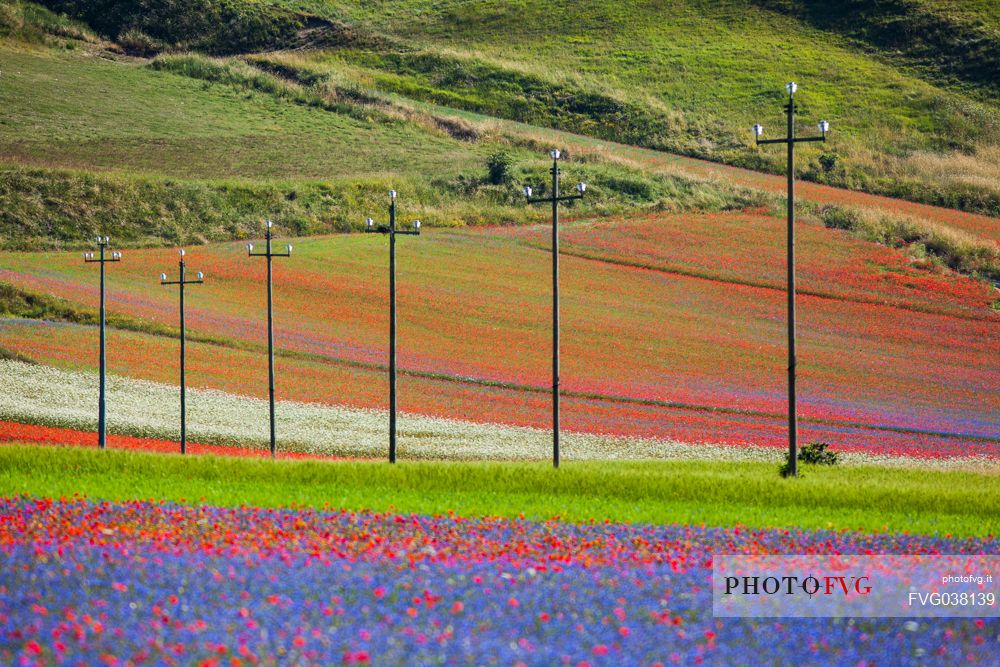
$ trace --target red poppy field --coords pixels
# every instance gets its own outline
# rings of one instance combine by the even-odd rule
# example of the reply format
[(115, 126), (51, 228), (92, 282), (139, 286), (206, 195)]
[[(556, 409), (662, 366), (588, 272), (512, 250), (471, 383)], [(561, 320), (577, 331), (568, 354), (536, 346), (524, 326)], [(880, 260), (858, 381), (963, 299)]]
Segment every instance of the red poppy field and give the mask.
[[(68, 446), (89, 448), (96, 447), (95, 433), (71, 429), (0, 421), (0, 444), (9, 443)], [(178, 449), (177, 441), (119, 435), (112, 433), (107, 436), (107, 446), (114, 449), (154, 453), (176, 453)], [(271, 456), (267, 450), (230, 447), (188, 442), (187, 451), (193, 455), (228, 456), (263, 458)], [(340, 460), (336, 457), (324, 456), (282, 451), (278, 457), (283, 459), (322, 460)]]
[[(562, 267), (564, 425), (568, 430), (670, 439), (694, 443), (781, 445), (785, 437), (785, 354), (782, 220), (750, 212), (709, 215), (668, 215), (567, 224)], [(991, 287), (950, 273), (915, 268), (895, 251), (854, 240), (844, 234), (804, 224), (800, 232), (800, 399), (803, 440), (825, 440), (846, 449), (927, 456), (995, 455), (998, 442), (1000, 315), (990, 309)], [(400, 409), (409, 412), (483, 422), (544, 427), (549, 425), (549, 263), (544, 228), (505, 228), (470, 231), (432, 231), (399, 244)], [(385, 240), (359, 234), (296, 240), (292, 257), (274, 264), (279, 399), (383, 408), (386, 392), (382, 369), (387, 355), (387, 250)], [(237, 243), (188, 249), (189, 269), (206, 272), (206, 283), (188, 292), (188, 327), (195, 335), (215, 337), (217, 344), (194, 343), (189, 347), (188, 384), (261, 397), (266, 390), (264, 266)], [(177, 265), (173, 250), (133, 250), (109, 270), (110, 311), (176, 327), (176, 293), (157, 284), (157, 273)], [(18, 254), (0, 259), (0, 279), (95, 307), (98, 276), (74, 254)], [(0, 331), (1, 346), (37, 361), (73, 368), (96, 368), (96, 333), (93, 328), (8, 321)], [(113, 374), (176, 383), (176, 339), (114, 330), (108, 363)]]
[[(741, 285), (785, 289), (785, 219), (752, 212), (731, 212), (699, 215), (653, 215), (586, 220), (565, 226), (560, 240), (562, 253), (608, 262)], [(997, 296), (987, 282), (971, 280), (950, 272), (917, 266), (897, 250), (854, 239), (844, 232), (827, 229), (816, 224), (803, 223), (797, 227), (797, 290), (799, 294), (852, 302), (895, 306), (905, 309), (979, 320), (991, 320), (990, 305)], [(548, 247), (550, 233), (547, 227), (509, 228), (507, 233), (535, 247)]]

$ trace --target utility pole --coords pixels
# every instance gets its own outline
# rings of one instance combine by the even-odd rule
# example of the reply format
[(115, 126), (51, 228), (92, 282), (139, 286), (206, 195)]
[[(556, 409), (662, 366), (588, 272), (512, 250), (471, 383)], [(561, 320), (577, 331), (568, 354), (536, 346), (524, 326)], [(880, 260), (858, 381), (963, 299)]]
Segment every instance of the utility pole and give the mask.
[(390, 200), (389, 209), (389, 224), (376, 226), (372, 218), (366, 218), (366, 232), (386, 234), (389, 236), (390, 252), (389, 270), (390, 286), (390, 349), (389, 372), (389, 401), (390, 405), (389, 416), (389, 462), (394, 464), (396, 460), (397, 444), (397, 407), (396, 384), (397, 377), (396, 364), (397, 360), (396, 347), (396, 266), (395, 244), (397, 235), (419, 235), (421, 224), (419, 220), (414, 221), (411, 230), (397, 229), (396, 224), (396, 201), (397, 193), (393, 189), (389, 193)]
[(799, 137), (795, 135), (795, 108), (794, 97), (798, 84), (791, 82), (785, 86), (788, 93), (788, 103), (785, 108), (787, 119), (787, 133), (785, 137), (776, 139), (762, 139), (763, 127), (757, 123), (753, 128), (757, 145), (772, 144), (787, 144), (787, 256), (788, 364), (789, 407), (788, 411), (789, 433), (789, 476), (797, 477), (797, 450), (796, 369), (797, 362), (796, 351), (796, 296), (795, 273), (795, 236), (794, 231), (795, 213), (794, 190), (795, 173), (794, 166), (794, 148), (796, 143), (805, 142), (825, 142), (829, 126), (827, 121), (820, 121), (817, 128), (822, 132), (822, 136)]
[(122, 258), (122, 252), (113, 250), (109, 257), (106, 252), (110, 240), (108, 236), (98, 236), (96, 240), (99, 247), (98, 255), (92, 252), (84, 253), (84, 262), (89, 263), (100, 263), (100, 288), (99, 327), (100, 332), (99, 353), (99, 408), (98, 431), (98, 445), (101, 450), (106, 449), (106, 318), (105, 295), (105, 263), (120, 262)]
[(179, 249), (179, 279), (175, 281), (168, 281), (165, 273), (160, 273), (161, 285), (179, 285), (180, 333), (180, 395), (181, 417), (180, 443), (181, 453), (186, 455), (186, 395), (185, 360), (185, 286), (192, 284), (202, 284), (204, 276), (202, 272), (197, 272), (197, 280), (186, 280), (185, 250)]
[(553, 163), (550, 172), (552, 176), (552, 192), (550, 197), (532, 198), (532, 187), (526, 186), (524, 192), (528, 203), (550, 203), (552, 211), (552, 292), (553, 296), (552, 363), (553, 434), (553, 466), (558, 469), (560, 460), (559, 440), (560, 430), (560, 344), (559, 301), (559, 246), (558, 227), (560, 202), (582, 199), (586, 190), (586, 184), (581, 182), (576, 185), (577, 194), (561, 196), (559, 188), (560, 180), (560, 170), (558, 164), (561, 154), (560, 150), (554, 148), (550, 153)]
[(266, 250), (262, 252), (254, 252), (252, 243), (247, 243), (248, 257), (267, 257), (267, 291), (268, 313), (268, 347), (269, 369), (269, 406), (270, 428), (270, 451), (272, 459), (276, 457), (275, 397), (274, 364), (273, 316), (272, 258), (277, 257), (289, 257), (293, 247), (287, 244), (285, 252), (273, 252), (272, 247), (272, 228), (274, 223), (270, 220), (266, 220)]

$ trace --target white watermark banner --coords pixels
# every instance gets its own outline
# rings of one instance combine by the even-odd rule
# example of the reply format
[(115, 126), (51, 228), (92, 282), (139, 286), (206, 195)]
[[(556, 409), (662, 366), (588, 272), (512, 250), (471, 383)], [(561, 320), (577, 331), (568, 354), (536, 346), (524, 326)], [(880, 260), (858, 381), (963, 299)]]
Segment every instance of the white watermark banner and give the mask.
[(719, 617), (951, 617), (980, 618), (1000, 616), (1000, 556), (994, 555), (885, 555), (871, 556), (855, 555), (833, 556), (797, 555), (714, 555), (713, 560), (713, 615)]

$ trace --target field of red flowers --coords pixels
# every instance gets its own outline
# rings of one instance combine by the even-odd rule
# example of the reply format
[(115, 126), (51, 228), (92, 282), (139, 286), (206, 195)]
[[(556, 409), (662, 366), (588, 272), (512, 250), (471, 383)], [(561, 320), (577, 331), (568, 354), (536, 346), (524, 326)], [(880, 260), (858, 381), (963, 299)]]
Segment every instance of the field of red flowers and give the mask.
[[(621, 436), (636, 436), (693, 443), (784, 446), (786, 435), (785, 415), (622, 400), (572, 395), (563, 398), (563, 420), (572, 430)], [(546, 393), (529, 389), (484, 385), (455, 378), (434, 378), (404, 374), (399, 381), (399, 403), (401, 410), (451, 419), (457, 415), (480, 422), (547, 428), (550, 424), (550, 398)], [(902, 454), (923, 458), (994, 455), (996, 444), (991, 439), (939, 434), (819, 417), (805, 417), (799, 425), (803, 438), (833, 443), (841, 450), (885, 455)], [(278, 398), (309, 403), (335, 403), (357, 408), (384, 406), (388, 398), (384, 370), (347, 365), (333, 360), (278, 357)], [(257, 352), (189, 342), (187, 368), (189, 387), (206, 387), (265, 399), (267, 390), (266, 357)], [(91, 355), (93, 328), (71, 325), (23, 322), (0, 325), (3, 339), (28, 356), (68, 369), (91, 368), (87, 355)], [(159, 382), (176, 382), (178, 367), (176, 339), (115, 330), (113, 342), (121, 351), (108, 364), (112, 373)], [(94, 435), (73, 434), (44, 441), (68, 444), (95, 444)], [(13, 424), (0, 422), (0, 440), (20, 440), (21, 431)], [(150, 443), (138, 444), (125, 437), (119, 445), (129, 448), (148, 449)], [(177, 445), (157, 440), (154, 449), (176, 450)]]
[[(23, 443), (80, 447), (97, 447), (94, 433), (70, 429), (0, 421), (0, 443)], [(177, 453), (178, 445), (177, 441), (118, 435), (111, 433), (107, 435), (107, 446), (113, 449), (161, 453)], [(270, 458), (270, 453), (266, 450), (220, 446), (187, 442), (187, 451), (193, 455), (231, 456), (261, 458)], [(334, 457), (312, 455), (296, 452), (280, 451), (277, 456), (283, 459), (303, 459), (334, 460)]]
[[(729, 212), (716, 214), (650, 215), (639, 217), (619, 217), (577, 221), (563, 226), (560, 250), (566, 254), (724, 282), (785, 290), (785, 219), (752, 212)], [(967, 279), (955, 273), (918, 268), (898, 251), (852, 238), (848, 233), (824, 228), (818, 224), (800, 223), (797, 229), (797, 289), (799, 294), (863, 303), (890, 305), (912, 310), (983, 320), (991, 319), (988, 306), (996, 299), (995, 290), (984, 282)], [(536, 247), (548, 247), (550, 228), (534, 226), (508, 229), (504, 232)]]
[[(573, 430), (739, 444), (781, 444), (785, 401), (784, 304), (780, 220), (748, 213), (711, 216), (663, 216), (567, 227), (563, 275), (563, 385), (569, 393), (565, 426)], [(988, 309), (989, 288), (962, 277), (914, 270), (892, 252), (827, 230), (803, 228), (800, 256), (805, 294), (800, 297), (800, 401), (806, 439), (826, 439), (854, 449), (995, 454), (998, 441), (1000, 316)], [(549, 401), (541, 391), (549, 382), (549, 257), (536, 247), (542, 230), (435, 231), (399, 244), (400, 366), (408, 372), (401, 382), (402, 410), (480, 421), (547, 426)], [(275, 263), (276, 342), (287, 354), (279, 359), (279, 398), (367, 407), (383, 407), (387, 327), (386, 240), (360, 234), (297, 240), (292, 258)], [(189, 291), (188, 327), (251, 349), (199, 344), (190, 346), (190, 384), (260, 396), (264, 383), (265, 298), (262, 261), (248, 259), (240, 244), (189, 249), (189, 269), (206, 271), (207, 283)], [(111, 310), (176, 327), (176, 293), (159, 286), (155, 276), (175, 265), (176, 255), (170, 250), (131, 251), (108, 274)], [(21, 254), (0, 258), (0, 279), (92, 306), (98, 301), (95, 272), (72, 254)], [(0, 346), (44, 362), (91, 369), (97, 365), (94, 331), (76, 327), (47, 330), (45, 326), (7, 323), (0, 332)], [(109, 362), (114, 373), (175, 382), (176, 340), (115, 331)], [(735, 236), (754, 238), (756, 250), (743, 250)]]

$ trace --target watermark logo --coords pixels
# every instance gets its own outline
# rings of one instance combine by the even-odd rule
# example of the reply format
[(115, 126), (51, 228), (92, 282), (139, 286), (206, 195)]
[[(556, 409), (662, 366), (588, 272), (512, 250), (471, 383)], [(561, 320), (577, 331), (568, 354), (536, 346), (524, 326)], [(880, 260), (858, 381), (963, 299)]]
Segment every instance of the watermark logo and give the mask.
[(713, 557), (713, 614), (721, 617), (1000, 617), (1000, 556), (885, 555), (879, 556), (717, 555)]

